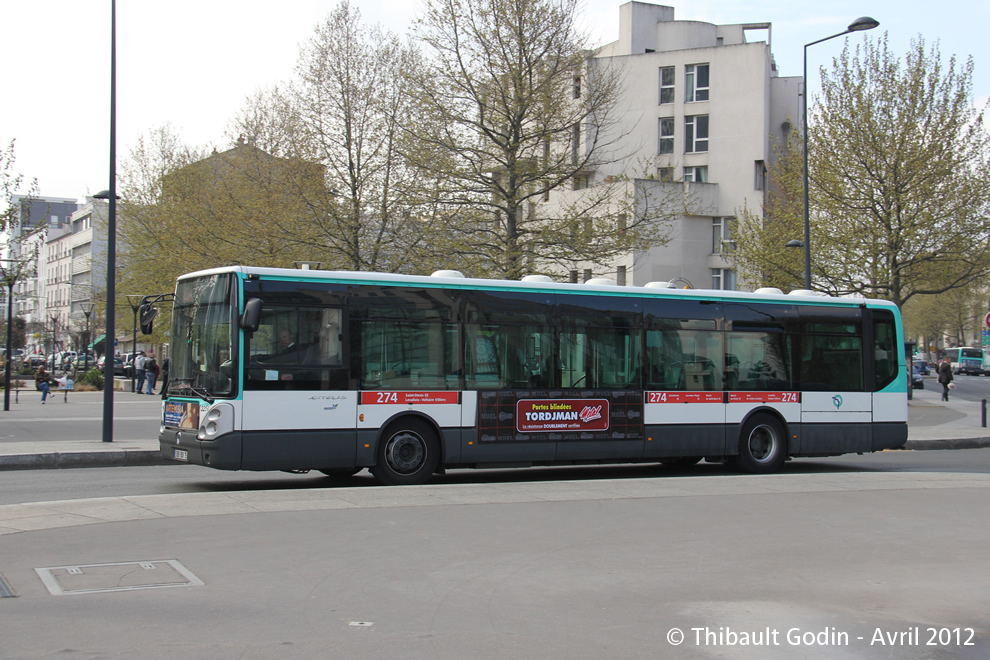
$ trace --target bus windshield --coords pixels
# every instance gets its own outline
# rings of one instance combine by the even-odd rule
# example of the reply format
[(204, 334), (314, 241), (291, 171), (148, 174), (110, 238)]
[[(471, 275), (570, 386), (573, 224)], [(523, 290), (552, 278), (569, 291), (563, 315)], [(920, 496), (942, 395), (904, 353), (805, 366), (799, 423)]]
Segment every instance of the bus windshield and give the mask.
[(232, 278), (231, 274), (216, 274), (193, 279), (180, 281), (177, 285), (173, 317), (173, 342), (170, 366), (169, 392), (174, 395), (193, 394), (206, 399), (230, 396), (233, 392), (234, 356), (232, 330), (231, 286)]

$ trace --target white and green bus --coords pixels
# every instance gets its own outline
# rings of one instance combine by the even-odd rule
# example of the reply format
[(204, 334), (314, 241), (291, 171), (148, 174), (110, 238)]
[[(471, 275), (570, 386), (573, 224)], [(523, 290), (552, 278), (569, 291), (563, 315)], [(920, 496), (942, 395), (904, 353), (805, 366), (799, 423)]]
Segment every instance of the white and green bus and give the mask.
[(790, 457), (828, 456), (903, 447), (907, 438), (907, 378), (900, 313), (890, 302), (809, 296), (587, 284), (469, 279), (451, 270), (428, 276), (258, 268), (235, 266), (192, 273), (178, 278), (174, 299), (170, 373), (160, 435), (162, 454), (176, 460), (227, 470), (320, 471), (328, 475), (349, 475), (367, 467), (382, 484), (422, 484), (438, 471), (459, 468), (649, 462), (687, 466), (702, 460), (729, 462), (748, 472), (773, 473)]
[(945, 348), (945, 356), (949, 358), (953, 373), (957, 374), (982, 375), (987, 373), (984, 352), (982, 348), (971, 347)]

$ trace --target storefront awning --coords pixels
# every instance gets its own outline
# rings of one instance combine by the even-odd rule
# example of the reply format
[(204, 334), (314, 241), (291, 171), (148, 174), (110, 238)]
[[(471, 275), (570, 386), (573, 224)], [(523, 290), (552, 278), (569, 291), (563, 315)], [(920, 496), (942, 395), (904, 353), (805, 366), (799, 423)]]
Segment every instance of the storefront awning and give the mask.
[(105, 333), (104, 335), (100, 335), (97, 339), (90, 344), (89, 345), (87, 350), (91, 350), (95, 347), (94, 346), (102, 342), (106, 336)]

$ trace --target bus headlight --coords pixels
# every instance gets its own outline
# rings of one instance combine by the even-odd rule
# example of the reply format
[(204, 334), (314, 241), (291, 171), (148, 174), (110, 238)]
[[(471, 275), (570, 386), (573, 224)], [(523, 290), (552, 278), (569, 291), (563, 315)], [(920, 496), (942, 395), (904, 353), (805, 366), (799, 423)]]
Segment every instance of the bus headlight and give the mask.
[(234, 408), (231, 404), (225, 403), (221, 403), (213, 406), (202, 419), (198, 434), (198, 439), (204, 441), (214, 440), (220, 436), (234, 431)]

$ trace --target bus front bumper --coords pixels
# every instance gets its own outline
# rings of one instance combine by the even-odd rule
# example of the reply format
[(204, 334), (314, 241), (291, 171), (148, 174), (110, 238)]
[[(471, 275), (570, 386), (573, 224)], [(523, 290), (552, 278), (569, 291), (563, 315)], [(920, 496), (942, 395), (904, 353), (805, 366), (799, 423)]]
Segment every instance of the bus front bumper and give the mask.
[(159, 438), (159, 442), (162, 456), (179, 462), (188, 463), (225, 470), (240, 470), (242, 462), (242, 436), (240, 432), (227, 433), (211, 441), (200, 441), (195, 430), (175, 428), (166, 428)]

